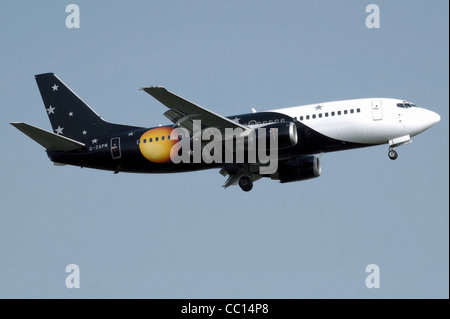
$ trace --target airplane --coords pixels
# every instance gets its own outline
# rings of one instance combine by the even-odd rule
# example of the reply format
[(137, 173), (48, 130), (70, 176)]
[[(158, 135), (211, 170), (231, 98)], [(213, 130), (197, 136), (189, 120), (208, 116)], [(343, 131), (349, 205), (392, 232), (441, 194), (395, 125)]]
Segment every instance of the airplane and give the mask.
[[(140, 88), (168, 108), (164, 115), (174, 124), (147, 128), (106, 122), (53, 73), (43, 73), (35, 77), (53, 132), (42, 129), (23, 122), (10, 123), (45, 148), (48, 156), (55, 165), (69, 165), (120, 172), (145, 173), (174, 173), (217, 168), (227, 179), (223, 188), (238, 184), (245, 192), (251, 191), (254, 182), (264, 177), (284, 183), (305, 180), (318, 177), (321, 173), (319, 156), (324, 153), (388, 144), (388, 156), (392, 161), (398, 158), (396, 147), (410, 143), (412, 137), (426, 130), (441, 120), (439, 114), (417, 106), (413, 103), (401, 99), (383, 98), (368, 98), (336, 101), (270, 110), (259, 112), (252, 108), (252, 113), (241, 114), (224, 117), (189, 101), (169, 91), (163, 87), (153, 86)], [(269, 129), (264, 138), (276, 131), (278, 139), (276, 165), (276, 170), (269, 173), (261, 171), (262, 161), (251, 161), (246, 156), (243, 161), (219, 161), (207, 162), (202, 158), (200, 162), (186, 161), (175, 163), (170, 151), (185, 138), (192, 145), (200, 136), (194, 134), (196, 121), (201, 125), (200, 132), (213, 128), (224, 136), (229, 129), (238, 130), (244, 134), (254, 133), (263, 128)], [(195, 155), (189, 150), (189, 158)], [(203, 140), (200, 147), (204, 148), (205, 144)], [(266, 144), (266, 151), (272, 147)], [(230, 152), (237, 152), (235, 147)]]

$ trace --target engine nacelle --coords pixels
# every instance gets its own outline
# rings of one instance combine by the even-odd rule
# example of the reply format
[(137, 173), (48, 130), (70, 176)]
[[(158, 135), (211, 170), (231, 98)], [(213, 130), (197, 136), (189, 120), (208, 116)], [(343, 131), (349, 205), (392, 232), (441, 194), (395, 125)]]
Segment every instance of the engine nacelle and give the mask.
[(243, 154), (250, 156), (250, 154), (256, 154), (253, 152), (268, 150), (281, 149), (291, 147), (297, 144), (298, 140), (297, 127), (294, 122), (282, 122), (280, 123), (271, 123), (252, 130), (244, 131), (239, 134), (233, 133), (229, 137), (225, 133), (224, 145), (227, 152), (231, 152)]
[(314, 178), (319, 177), (321, 173), (321, 169), (320, 162), (319, 158), (315, 156), (307, 156), (305, 157), (299, 157), (287, 162), (288, 163), (279, 164), (277, 172), (271, 175), (270, 174), (271, 179), (280, 180), (281, 183), (300, 181)]
[[(270, 143), (275, 139), (276, 135), (278, 135), (278, 148), (287, 148), (293, 146), (297, 144), (298, 140), (297, 128), (294, 122), (283, 122), (279, 123), (273, 123), (260, 127), (265, 129), (266, 148), (269, 149), (273, 144)], [(255, 129), (257, 140), (258, 140), (263, 136), (259, 136), (259, 130)], [(277, 132), (277, 134), (274, 133)]]

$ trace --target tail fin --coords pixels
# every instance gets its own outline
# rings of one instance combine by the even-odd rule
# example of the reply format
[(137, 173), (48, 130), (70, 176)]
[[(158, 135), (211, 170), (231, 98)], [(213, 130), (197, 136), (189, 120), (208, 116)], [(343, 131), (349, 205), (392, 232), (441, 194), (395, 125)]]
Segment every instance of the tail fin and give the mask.
[(110, 123), (105, 121), (54, 74), (50, 73), (40, 74), (35, 76), (47, 113), (53, 129), (56, 134), (64, 136), (77, 141), (85, 141), (91, 138), (140, 128), (136, 127)]

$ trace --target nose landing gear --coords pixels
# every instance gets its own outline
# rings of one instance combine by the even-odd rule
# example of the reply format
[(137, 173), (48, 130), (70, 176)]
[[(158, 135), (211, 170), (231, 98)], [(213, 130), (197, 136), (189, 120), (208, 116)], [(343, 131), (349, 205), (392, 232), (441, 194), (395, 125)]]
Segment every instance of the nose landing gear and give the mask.
[(392, 147), (389, 149), (388, 156), (391, 160), (396, 160), (398, 158), (398, 154)]
[(410, 135), (406, 135), (406, 136), (399, 137), (391, 140), (389, 140), (389, 146), (390, 144), (388, 155), (391, 160), (395, 160), (398, 158), (398, 154), (394, 149), (394, 147), (397, 147), (403, 145), (408, 144), (412, 142)]

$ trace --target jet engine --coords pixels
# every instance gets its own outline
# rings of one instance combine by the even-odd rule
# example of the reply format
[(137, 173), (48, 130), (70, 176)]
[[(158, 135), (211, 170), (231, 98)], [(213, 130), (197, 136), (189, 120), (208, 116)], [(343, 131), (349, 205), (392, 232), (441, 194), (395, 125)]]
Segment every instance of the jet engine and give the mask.
[[(297, 128), (294, 122), (283, 122), (279, 123), (273, 123), (260, 127), (265, 129), (266, 148), (269, 149), (273, 142), (278, 134), (278, 148), (287, 148), (293, 146), (297, 144), (298, 140)], [(258, 141), (262, 136), (259, 135), (261, 131), (255, 128), (256, 137)]]
[(307, 156), (303, 157), (299, 157), (284, 163), (279, 163), (277, 172), (271, 175), (270, 174), (271, 179), (278, 180), (282, 183), (292, 182), (296, 181), (300, 181), (314, 178), (319, 177), (321, 173), (321, 169), (320, 162), (319, 158), (315, 156)]

